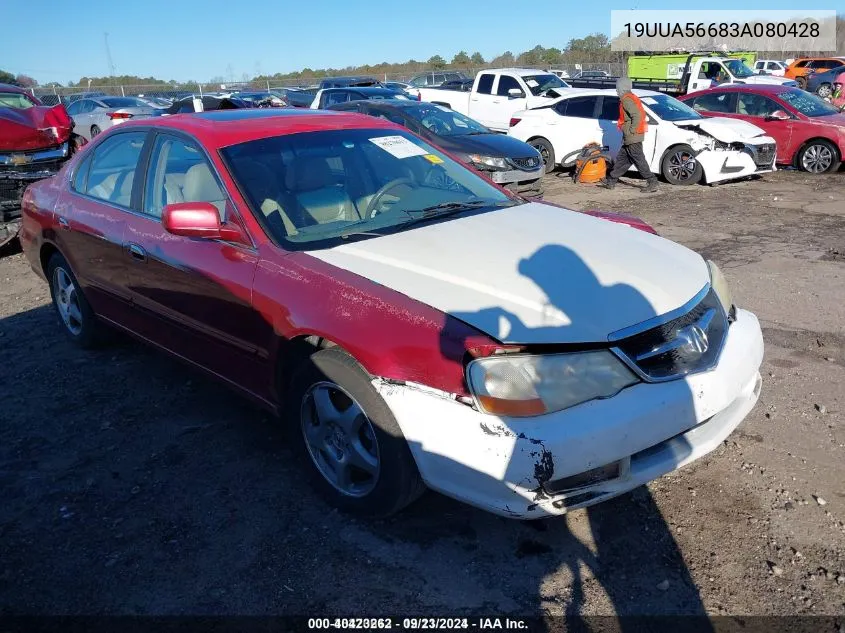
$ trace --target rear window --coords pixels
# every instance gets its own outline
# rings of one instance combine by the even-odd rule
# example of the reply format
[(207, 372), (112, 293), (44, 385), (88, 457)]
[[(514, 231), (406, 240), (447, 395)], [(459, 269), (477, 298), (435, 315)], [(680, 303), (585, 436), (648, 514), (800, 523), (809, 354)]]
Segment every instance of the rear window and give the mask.
[(13, 92), (0, 92), (0, 107), (8, 107), (18, 109), (27, 109), (32, 107), (36, 104), (24, 94)]

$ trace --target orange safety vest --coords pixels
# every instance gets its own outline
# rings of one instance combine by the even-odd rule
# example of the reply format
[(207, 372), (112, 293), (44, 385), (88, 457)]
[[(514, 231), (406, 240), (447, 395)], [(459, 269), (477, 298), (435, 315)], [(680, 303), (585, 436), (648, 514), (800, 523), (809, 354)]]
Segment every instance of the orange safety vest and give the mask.
[(632, 98), (634, 103), (639, 110), (641, 115), (641, 119), (636, 131), (637, 134), (645, 134), (647, 130), (647, 117), (641, 101), (634, 93), (627, 93), (620, 99), (619, 106), (619, 117), (617, 123), (618, 127), (621, 129), (624, 123), (624, 109), (622, 103), (622, 99), (627, 98)]

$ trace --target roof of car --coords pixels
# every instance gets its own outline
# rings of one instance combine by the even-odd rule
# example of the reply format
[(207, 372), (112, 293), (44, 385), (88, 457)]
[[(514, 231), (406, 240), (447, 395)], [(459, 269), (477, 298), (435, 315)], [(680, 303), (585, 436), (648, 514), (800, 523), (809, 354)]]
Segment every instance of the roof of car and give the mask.
[(12, 85), (10, 84), (0, 83), (0, 90), (22, 94), (26, 94), (31, 95), (28, 91), (18, 86)]
[(377, 95), (386, 94), (397, 94), (392, 89), (376, 86), (349, 86), (347, 87), (332, 87), (323, 89), (324, 93), (343, 91), (352, 91), (361, 93), (366, 95), (369, 94)]
[(148, 127), (176, 129), (192, 135), (209, 149), (217, 149), (240, 143), (269, 137), (308, 132), (314, 132), (343, 129), (370, 128), (403, 129), (398, 125), (368, 116), (351, 113), (321, 111), (306, 109), (249, 109), (218, 110), (200, 113), (189, 113), (131, 121), (121, 125), (120, 129), (129, 129), (133, 127)]
[(481, 72), (491, 72), (496, 73), (507, 72), (515, 74), (520, 76), (542, 74), (552, 74), (548, 71), (539, 69), (523, 68), (499, 68), (497, 69), (491, 69)]
[(697, 91), (681, 97), (682, 100), (688, 97), (696, 96), (703, 92), (731, 91), (755, 93), (770, 94), (776, 94), (790, 89), (795, 90), (801, 90), (792, 86), (788, 86), (780, 84), (725, 84), (706, 89), (702, 91)]

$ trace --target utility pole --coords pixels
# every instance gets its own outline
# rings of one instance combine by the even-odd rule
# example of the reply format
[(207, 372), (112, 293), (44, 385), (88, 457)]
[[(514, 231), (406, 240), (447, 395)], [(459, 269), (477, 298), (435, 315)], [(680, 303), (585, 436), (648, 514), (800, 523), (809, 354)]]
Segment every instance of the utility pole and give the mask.
[(108, 38), (109, 34), (105, 31), (104, 36), (105, 46), (109, 71), (110, 76), (113, 77), (115, 74), (115, 68), (112, 57), (109, 44)]

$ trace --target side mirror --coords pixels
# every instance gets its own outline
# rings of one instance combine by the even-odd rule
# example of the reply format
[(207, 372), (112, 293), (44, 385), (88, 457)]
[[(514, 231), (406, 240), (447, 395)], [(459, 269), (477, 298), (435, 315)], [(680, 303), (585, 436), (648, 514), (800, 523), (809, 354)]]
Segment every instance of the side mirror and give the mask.
[(765, 116), (766, 120), (780, 120), (782, 121), (791, 119), (791, 116), (783, 110), (776, 110), (766, 117)]
[(162, 215), (162, 225), (168, 233), (179, 236), (212, 240), (217, 239), (244, 244), (248, 242), (242, 229), (233, 223), (221, 224), (219, 212), (216, 206), (208, 202), (185, 202), (166, 205)]
[(521, 90), (517, 88), (512, 88), (508, 90), (508, 98), (513, 99), (524, 98), (526, 94)]

